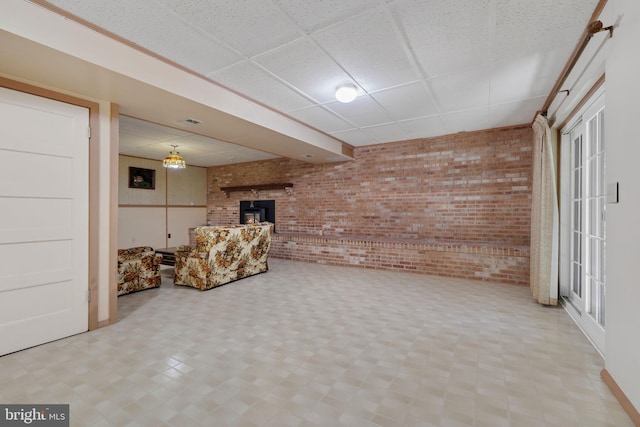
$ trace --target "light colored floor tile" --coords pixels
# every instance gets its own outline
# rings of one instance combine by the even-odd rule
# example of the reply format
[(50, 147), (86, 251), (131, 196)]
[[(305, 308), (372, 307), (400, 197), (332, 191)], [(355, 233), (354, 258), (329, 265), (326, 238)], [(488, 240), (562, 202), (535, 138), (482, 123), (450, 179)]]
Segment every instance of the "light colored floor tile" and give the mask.
[(280, 426), (289, 427), (312, 426), (442, 426), (633, 426), (599, 376), (603, 361), (562, 309), (535, 305), (527, 288), (446, 278), (299, 263), (273, 259), (268, 273), (254, 276), (205, 292), (171, 285), (171, 269), (163, 269), (162, 288), (122, 296), (118, 300), (119, 321), (114, 325), (2, 357), (0, 361), (0, 403), (70, 403), (72, 426)]

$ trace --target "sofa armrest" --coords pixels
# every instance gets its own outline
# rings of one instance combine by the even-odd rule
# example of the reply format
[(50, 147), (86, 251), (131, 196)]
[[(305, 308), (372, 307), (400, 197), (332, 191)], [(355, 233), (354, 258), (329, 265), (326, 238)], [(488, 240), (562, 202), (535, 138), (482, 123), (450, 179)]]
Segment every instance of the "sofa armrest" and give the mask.
[(140, 246), (141, 247), (136, 247), (125, 249), (118, 249), (118, 261), (122, 262), (133, 259), (139, 259), (145, 257), (153, 257), (156, 255), (154, 249), (150, 247)]
[(178, 245), (175, 252), (190, 252), (194, 247), (190, 245)]

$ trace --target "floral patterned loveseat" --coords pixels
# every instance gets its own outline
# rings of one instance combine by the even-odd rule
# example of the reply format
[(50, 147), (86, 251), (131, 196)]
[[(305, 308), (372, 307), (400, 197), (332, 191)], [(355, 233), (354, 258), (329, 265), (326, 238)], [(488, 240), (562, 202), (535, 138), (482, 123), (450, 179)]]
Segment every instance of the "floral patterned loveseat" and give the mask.
[(250, 224), (231, 226), (202, 226), (195, 229), (195, 246), (182, 245), (177, 248), (175, 255), (175, 284), (194, 287), (201, 290), (207, 290), (245, 277), (268, 271), (267, 259), (273, 231), (273, 224), (266, 222), (256, 224)]
[(141, 246), (132, 248), (118, 250), (118, 296), (146, 289), (159, 287), (161, 283), (160, 270), (160, 263), (162, 258), (156, 254), (153, 248)]

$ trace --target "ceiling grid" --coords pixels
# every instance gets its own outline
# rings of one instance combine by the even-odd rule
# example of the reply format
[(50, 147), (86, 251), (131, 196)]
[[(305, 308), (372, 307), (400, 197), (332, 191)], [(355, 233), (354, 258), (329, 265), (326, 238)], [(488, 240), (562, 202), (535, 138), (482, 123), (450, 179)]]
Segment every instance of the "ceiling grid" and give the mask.
[[(189, 69), (257, 102), (353, 146), (359, 146), (461, 132), (520, 125), (531, 121), (544, 102), (599, 0), (541, 0), (535, 3), (523, 0), (334, 0), (312, 1), (288, 0), (146, 0), (115, 0), (108, 2), (96, 0), (50, 0), (49, 3)], [(333, 98), (336, 85), (354, 82), (360, 95), (350, 104), (342, 104)], [(131, 155), (141, 155), (143, 151), (132, 140)]]

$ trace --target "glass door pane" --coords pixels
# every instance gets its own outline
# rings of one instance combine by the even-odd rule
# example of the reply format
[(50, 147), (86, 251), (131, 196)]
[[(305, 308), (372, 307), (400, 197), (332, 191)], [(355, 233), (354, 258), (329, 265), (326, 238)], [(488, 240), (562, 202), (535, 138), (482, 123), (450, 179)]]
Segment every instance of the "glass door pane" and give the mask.
[(587, 137), (588, 143), (586, 155), (586, 166), (587, 186), (585, 200), (587, 207), (587, 218), (585, 234), (587, 253), (586, 283), (588, 287), (587, 310), (592, 320), (602, 327), (604, 326), (605, 283), (604, 279), (605, 217), (604, 170), (604, 148), (602, 126), (605, 111), (601, 110), (587, 121)]
[(583, 160), (582, 156), (583, 148), (583, 136), (580, 126), (576, 131), (572, 132), (572, 171), (571, 175), (572, 179), (572, 192), (571, 196), (572, 200), (572, 217), (571, 232), (572, 236), (571, 253), (572, 271), (571, 278), (571, 290), (569, 299), (576, 309), (581, 312), (583, 305), (582, 301), (583, 295), (583, 199), (582, 191), (583, 187)]

